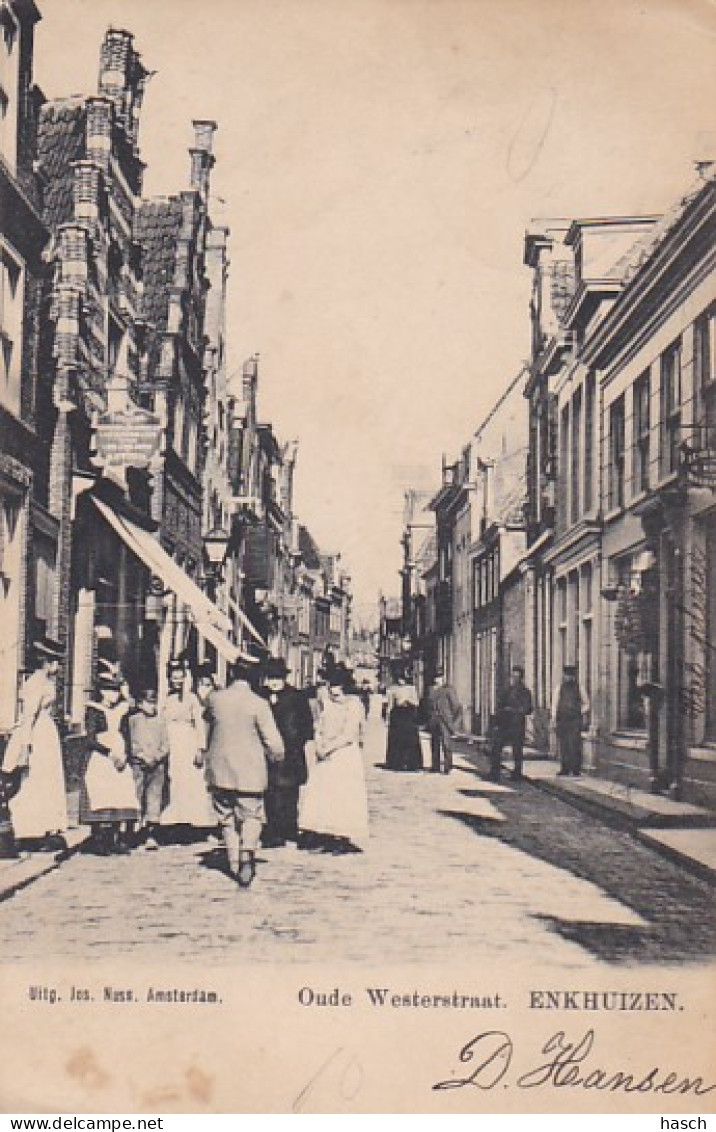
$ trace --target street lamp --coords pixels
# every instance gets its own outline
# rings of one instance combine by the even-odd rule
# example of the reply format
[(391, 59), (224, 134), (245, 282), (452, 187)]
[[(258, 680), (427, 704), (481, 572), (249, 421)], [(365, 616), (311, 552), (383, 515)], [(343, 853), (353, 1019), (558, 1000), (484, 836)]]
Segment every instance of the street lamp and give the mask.
[(222, 527), (218, 526), (208, 531), (203, 537), (204, 549), (207, 567), (207, 572), (213, 580), (217, 580), (225, 561), (230, 540), (230, 534)]

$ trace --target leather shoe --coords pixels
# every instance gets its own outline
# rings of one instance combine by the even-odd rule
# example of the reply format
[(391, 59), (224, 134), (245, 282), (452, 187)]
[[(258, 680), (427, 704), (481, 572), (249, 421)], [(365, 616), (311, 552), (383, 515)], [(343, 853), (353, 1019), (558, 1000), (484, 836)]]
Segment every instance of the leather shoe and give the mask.
[(240, 887), (249, 888), (254, 879), (256, 870), (254, 856), (253, 854), (248, 854), (240, 860), (237, 876), (237, 880)]

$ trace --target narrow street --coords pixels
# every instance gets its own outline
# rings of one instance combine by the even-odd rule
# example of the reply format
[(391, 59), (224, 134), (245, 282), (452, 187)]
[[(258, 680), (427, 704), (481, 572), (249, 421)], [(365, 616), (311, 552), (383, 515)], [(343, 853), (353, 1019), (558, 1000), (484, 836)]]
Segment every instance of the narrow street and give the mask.
[(166, 846), (156, 853), (136, 851), (126, 858), (100, 858), (79, 854), (0, 906), (0, 947), (6, 960), (42, 958), (109, 959), (120, 956), (149, 961), (203, 959), (206, 963), (351, 961), (412, 962), (489, 962), (509, 951), (511, 962), (547, 963), (571, 972), (600, 962), (622, 965), (707, 961), (714, 952), (716, 915), (709, 887), (621, 833), (608, 828), (530, 784), (494, 786), (462, 761), (450, 776), (393, 774), (382, 769), (384, 737), (383, 722), (374, 714), (369, 723), (365, 750), (373, 837), (366, 853), (341, 856), (288, 849), (261, 851), (257, 882), (245, 893), (226, 876), (216, 842)]

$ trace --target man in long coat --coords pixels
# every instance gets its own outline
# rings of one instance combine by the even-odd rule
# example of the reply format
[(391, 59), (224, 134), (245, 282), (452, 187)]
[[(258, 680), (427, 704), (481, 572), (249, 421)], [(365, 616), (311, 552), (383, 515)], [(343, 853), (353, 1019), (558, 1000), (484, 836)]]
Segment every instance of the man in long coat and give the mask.
[(308, 699), (304, 693), (287, 683), (288, 667), (282, 658), (272, 658), (267, 661), (264, 678), (265, 682), (263, 694), (269, 703), (285, 749), (284, 760), (269, 765), (266, 798), (266, 824), (261, 841), (266, 848), (282, 847), (288, 842), (298, 843), (298, 805), (300, 787), (307, 781), (306, 744), (314, 739), (313, 715)]
[(451, 771), (453, 759), (452, 750), (452, 738), (461, 726), (462, 714), (460, 704), (455, 691), (445, 680), (444, 671), (439, 668), (435, 674), (433, 684), (428, 693), (428, 723), (431, 739), (432, 771), (436, 773), (442, 772), (446, 774)]
[(576, 665), (566, 665), (563, 669), (563, 678), (560, 686), (555, 691), (552, 702), (552, 718), (558, 743), (561, 766), (558, 775), (563, 776), (579, 776), (582, 771), (582, 731), (590, 709), (589, 702), (579, 683)]
[(248, 887), (254, 879), (256, 851), (265, 819), (264, 796), (268, 783), (268, 762), (280, 762), (284, 756), (284, 746), (268, 703), (253, 692), (249, 684), (250, 668), (241, 661), (233, 669), (233, 681), (226, 689), (215, 692), (209, 697), (205, 713), (209, 732), (206, 760), (206, 778), (215, 810), (222, 828), (230, 872), (242, 887)]

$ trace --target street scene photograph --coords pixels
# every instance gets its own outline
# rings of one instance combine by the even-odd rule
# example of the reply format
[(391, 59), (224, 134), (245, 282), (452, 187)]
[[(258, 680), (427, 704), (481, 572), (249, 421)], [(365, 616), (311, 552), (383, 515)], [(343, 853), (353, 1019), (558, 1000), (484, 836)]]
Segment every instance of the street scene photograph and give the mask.
[(591, 973), (712, 969), (716, 951), (716, 148), (713, 11), (704, 4), (460, 0), (210, 1), (0, 0), (0, 953), (5, 961), (201, 962), (208, 967), (352, 963), (547, 966), (580, 988)]

